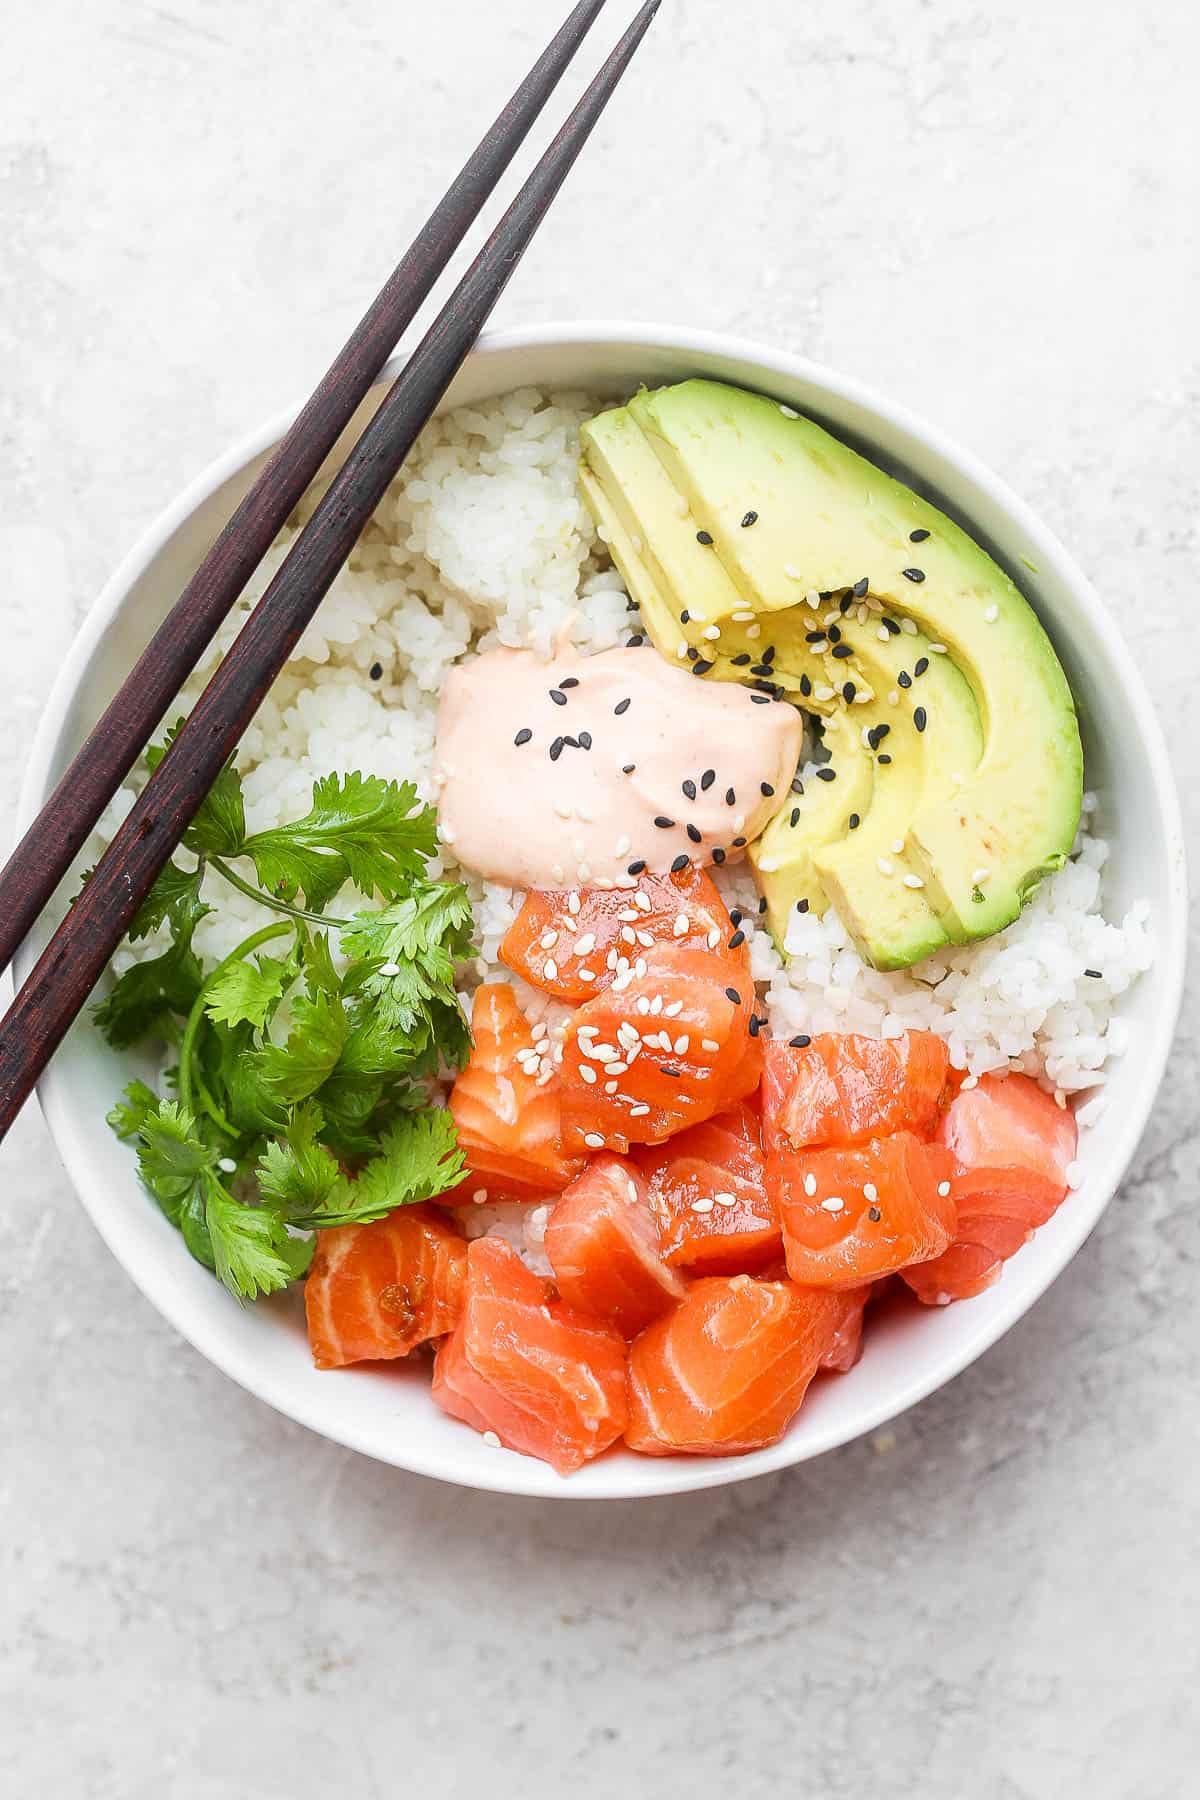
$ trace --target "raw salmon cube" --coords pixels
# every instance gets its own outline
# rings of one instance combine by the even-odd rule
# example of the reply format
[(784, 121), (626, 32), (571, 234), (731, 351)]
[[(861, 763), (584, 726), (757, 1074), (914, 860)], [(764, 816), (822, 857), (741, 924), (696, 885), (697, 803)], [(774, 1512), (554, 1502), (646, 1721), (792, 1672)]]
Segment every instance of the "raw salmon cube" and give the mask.
[(758, 1114), (747, 1102), (743, 1102), (675, 1136), (662, 1146), (636, 1148), (633, 1156), (646, 1179), (665, 1257), (672, 1265), (707, 1274), (761, 1271), (765, 1264), (782, 1256), (782, 1237), (776, 1207), (767, 1193)]
[(849, 1289), (941, 1254), (954, 1238), (955, 1207), (951, 1192), (952, 1156), (941, 1146), (927, 1145), (910, 1133), (899, 1133), (857, 1146), (808, 1150), (767, 1157), (767, 1182), (779, 1208), (788, 1272), (794, 1282)]
[(663, 1260), (644, 1182), (634, 1166), (613, 1155), (597, 1157), (566, 1190), (550, 1215), (545, 1234), (545, 1247), (562, 1300), (577, 1311), (613, 1325), (630, 1338), (683, 1297), (684, 1283)]
[(929, 1032), (908, 1032), (894, 1039), (876, 1040), (852, 1034), (824, 1034), (799, 1047), (775, 1038), (767, 1045), (762, 1098), (764, 1141), (770, 1152), (859, 1143), (903, 1130), (927, 1137), (935, 1128), (948, 1087), (949, 1059), (944, 1040)]
[(372, 1224), (343, 1226), (320, 1231), (305, 1288), (306, 1319), (314, 1363), (324, 1369), (366, 1360), (399, 1358), (410, 1353), (417, 1345), (452, 1331), (461, 1310), (467, 1255), (466, 1242), (445, 1218), (425, 1206), (402, 1207)]
[(453, 1084), (449, 1105), (470, 1172), (458, 1192), (465, 1194), (485, 1189), (489, 1199), (538, 1199), (563, 1188), (582, 1167), (582, 1158), (564, 1154), (562, 1139), (561, 1090), (556, 1076), (543, 1080), (548, 1066), (508, 983), (491, 983), (477, 989), (472, 1014), (473, 1048), (468, 1062)]

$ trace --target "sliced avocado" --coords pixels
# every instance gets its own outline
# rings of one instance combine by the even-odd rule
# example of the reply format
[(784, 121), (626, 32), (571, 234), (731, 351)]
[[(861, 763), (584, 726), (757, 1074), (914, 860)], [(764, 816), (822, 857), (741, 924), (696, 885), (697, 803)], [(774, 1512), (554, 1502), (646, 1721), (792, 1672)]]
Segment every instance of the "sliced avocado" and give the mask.
[[(725, 384), (695, 380), (635, 397), (628, 409), (677, 491), (683, 494), (740, 594), (762, 615), (794, 610), (805, 592), (868, 594), (899, 622), (910, 621), (930, 640), (928, 662), (941, 655), (958, 668), (973, 692), (982, 726), (983, 752), (972, 769), (947, 768), (954, 792), (923, 796), (912, 814), (896, 820), (896, 838), (904, 837), (903, 872), (925, 882), (921, 893), (957, 942), (983, 937), (1010, 923), (1043, 876), (1064, 864), (1077, 830), (1082, 792), (1082, 754), (1074, 706), (1066, 678), (1039, 621), (1012, 581), (966, 533), (933, 506), (793, 409)], [(923, 708), (932, 728), (933, 713), (914, 667), (901, 704), (915, 725)]]
[[(922, 805), (953, 792), (947, 770), (975, 768), (983, 741), (972, 691), (948, 660), (923, 657), (932, 666), (926, 703), (937, 725), (926, 733), (917, 732), (896, 684), (906, 663), (929, 649), (925, 638), (912, 638), (861, 599), (808, 593), (807, 602), (762, 620), (734, 586), (628, 408), (601, 415), (584, 427), (583, 489), (657, 647), (668, 657), (701, 659), (692, 665), (722, 679), (744, 679), (770, 694), (782, 693), (828, 718), (829, 762), (818, 800), (785, 808), (754, 857), (772, 928), (781, 944), (791, 906), (802, 900), (819, 912), (832, 900), (867, 958), (881, 967), (906, 966), (944, 945), (948, 936), (917, 882), (906, 886), (904, 869), (889, 869), (899, 824)], [(851, 815), (860, 822), (856, 837), (847, 830)], [(874, 794), (883, 814), (871, 809)]]

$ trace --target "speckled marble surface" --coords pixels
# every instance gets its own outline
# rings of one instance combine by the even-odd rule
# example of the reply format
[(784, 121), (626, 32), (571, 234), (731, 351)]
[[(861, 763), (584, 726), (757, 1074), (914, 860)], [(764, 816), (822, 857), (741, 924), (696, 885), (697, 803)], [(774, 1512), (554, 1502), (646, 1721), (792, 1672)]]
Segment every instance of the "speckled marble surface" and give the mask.
[[(20, 1799), (305, 1800), (305, 1796), (698, 1794), (1172, 1800), (1194, 1790), (1200, 1648), (1196, 1085), (1200, 1067), (1193, 988), (1167, 1086), (1131, 1176), (1086, 1249), (1031, 1315), (966, 1376), (875, 1439), (757, 1484), (637, 1507), (539, 1504), (462, 1493), (367, 1463), (275, 1417), (180, 1344), (101, 1248), (31, 1111), (4, 1148), (0, 1186), (0, 1789)], [(686, 319), (773, 339), (879, 384), (971, 445), (1038, 508), (1139, 632), (1135, 652), (1162, 703), (1193, 835), (1200, 820), (1193, 727), (1200, 464), (1200, 135), (1195, 98), (1200, 16), (1192, 6), (1095, 0), (666, 1), (656, 34), (503, 305), (502, 320), (603, 314)], [(107, 571), (156, 511), (227, 442), (307, 386), (489, 113), (557, 22), (566, 0), (380, 5), (371, 0), (42, 1), (9, 11), (0, 74), (0, 747), (6, 807), (58, 655)]]

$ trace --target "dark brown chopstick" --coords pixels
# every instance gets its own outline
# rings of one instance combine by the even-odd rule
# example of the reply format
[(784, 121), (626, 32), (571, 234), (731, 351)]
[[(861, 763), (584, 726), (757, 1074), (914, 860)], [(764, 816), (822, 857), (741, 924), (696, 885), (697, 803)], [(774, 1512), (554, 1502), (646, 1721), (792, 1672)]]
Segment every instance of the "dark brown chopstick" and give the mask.
[(105, 968), (112, 953), (310, 620), (364, 527), (475, 341), (659, 8), (660, 0), (648, 0), (603, 65), (381, 404), (83, 889), (0, 1023), (0, 1138), (7, 1130)]
[(580, 0), (455, 179), (368, 310), (150, 642), (0, 874), (0, 972), (5, 968), (166, 714), (167, 709), (350, 419), (514, 156), (606, 0)]

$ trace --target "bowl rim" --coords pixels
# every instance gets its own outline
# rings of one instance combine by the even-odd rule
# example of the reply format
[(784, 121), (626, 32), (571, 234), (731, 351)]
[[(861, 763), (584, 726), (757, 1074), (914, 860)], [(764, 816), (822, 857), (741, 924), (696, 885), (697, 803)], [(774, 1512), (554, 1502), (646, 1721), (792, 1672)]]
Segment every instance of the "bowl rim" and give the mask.
[[(528, 349), (626, 345), (633, 356), (653, 351), (737, 359), (771, 375), (808, 383), (882, 421), (958, 471), (1002, 511), (1076, 599), (1106, 658), (1119, 669), (1133, 732), (1141, 743), (1164, 822), (1167, 883), (1155, 922), (1155, 960), (1168, 1002), (1156, 1015), (1143, 1048), (1143, 1103), (1123, 1117), (1119, 1144), (1106, 1173), (1076, 1195), (1070, 1223), (1037, 1282), (1013, 1291), (1011, 1304), (986, 1320), (938, 1364), (877, 1403), (867, 1405), (845, 1426), (834, 1424), (801, 1448), (785, 1439), (768, 1449), (740, 1458), (673, 1459), (671, 1475), (646, 1488), (628, 1476), (599, 1496), (588, 1484), (546, 1479), (551, 1472), (518, 1456), (497, 1457), (467, 1479), (418, 1444), (387, 1451), (351, 1425), (335, 1430), (282, 1381), (265, 1378), (227, 1345), (216, 1315), (202, 1317), (140, 1257), (114, 1242), (93, 1189), (84, 1140), (75, 1127), (69, 1080), (51, 1064), (37, 1094), (53, 1143), (82, 1205), (115, 1258), (158, 1312), (204, 1357), (258, 1399), (322, 1436), (395, 1467), (483, 1491), (575, 1499), (656, 1497), (724, 1485), (793, 1466), (872, 1432), (951, 1381), (1010, 1329), (1056, 1280), (1093, 1229), (1126, 1173), (1161, 1085), (1182, 1003), (1186, 959), (1187, 885), (1182, 814), (1165, 738), (1143, 678), (1129, 657), (1119, 630), (1083, 572), (1051, 531), (1003, 480), (940, 429), (863, 382), (801, 356), (738, 335), (632, 319), (587, 319), (512, 326), (484, 332), (471, 354), (472, 363)], [(21, 785), (15, 843), (48, 793), (59, 740), (98, 644), (135, 584), (184, 522), (226, 482), (280, 439), (300, 409), (297, 404), (276, 412), (211, 461), (147, 526), (111, 574), (80, 623), (41, 713)], [(16, 980), (25, 980), (35, 952), (27, 943), (15, 961)], [(377, 385), (394, 378), (405, 357), (401, 349), (383, 367)]]

